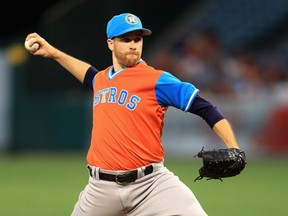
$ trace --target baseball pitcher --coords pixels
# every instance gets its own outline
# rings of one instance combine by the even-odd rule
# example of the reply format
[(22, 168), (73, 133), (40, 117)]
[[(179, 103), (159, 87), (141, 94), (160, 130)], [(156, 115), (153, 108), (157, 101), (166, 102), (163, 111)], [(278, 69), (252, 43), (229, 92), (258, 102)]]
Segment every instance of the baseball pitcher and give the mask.
[(55, 60), (82, 83), (93, 90), (93, 123), (90, 147), (87, 154), (87, 172), (89, 176), (89, 180), (86, 186), (80, 194), (71, 215), (76, 216), (184, 216), (203, 216), (207, 215), (191, 190), (172, 172), (164, 164), (164, 151), (161, 139), (165, 113), (170, 106), (174, 107), (180, 110), (198, 115), (202, 117), (228, 148), (239, 149), (235, 136), (230, 125), (221, 112), (213, 104), (199, 96), (199, 91), (193, 84), (181, 81), (169, 72), (149, 66), (142, 58), (143, 39), (152, 33), (149, 29), (143, 28), (141, 20), (135, 15), (130, 13), (122, 13), (111, 18), (107, 25), (107, 46), (112, 56), (112, 64), (106, 68), (98, 71), (94, 66), (65, 53), (50, 44), (37, 33), (30, 33), (25, 40), (28, 47), (37, 43), (37, 49), (26, 49), (32, 54)]

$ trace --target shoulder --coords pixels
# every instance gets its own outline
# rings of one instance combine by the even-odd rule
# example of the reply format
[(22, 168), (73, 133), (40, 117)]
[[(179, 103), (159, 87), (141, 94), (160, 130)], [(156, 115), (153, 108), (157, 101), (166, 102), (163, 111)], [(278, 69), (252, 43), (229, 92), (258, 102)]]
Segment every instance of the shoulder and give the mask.
[(163, 72), (164, 74), (164, 71), (159, 69), (156, 69), (152, 66), (148, 65), (145, 61), (141, 61), (141, 63), (140, 61), (136, 67), (137, 69), (150, 73), (154, 73), (156, 76), (156, 74), (160, 76)]
[(107, 68), (100, 70), (99, 71), (97, 74), (98, 75), (102, 75), (107, 74), (112, 67), (113, 66), (108, 66)]

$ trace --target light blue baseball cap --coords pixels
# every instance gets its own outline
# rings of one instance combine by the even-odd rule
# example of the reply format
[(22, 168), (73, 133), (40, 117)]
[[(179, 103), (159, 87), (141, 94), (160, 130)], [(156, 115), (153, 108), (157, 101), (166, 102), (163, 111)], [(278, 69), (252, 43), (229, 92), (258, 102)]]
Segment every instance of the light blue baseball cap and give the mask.
[(108, 40), (109, 39), (122, 35), (129, 32), (138, 30), (142, 30), (143, 34), (142, 35), (144, 36), (149, 35), (152, 33), (149, 29), (145, 28), (143, 28), (141, 20), (135, 15), (134, 15), (130, 13), (121, 13), (123, 14), (116, 15), (108, 22), (106, 32)]

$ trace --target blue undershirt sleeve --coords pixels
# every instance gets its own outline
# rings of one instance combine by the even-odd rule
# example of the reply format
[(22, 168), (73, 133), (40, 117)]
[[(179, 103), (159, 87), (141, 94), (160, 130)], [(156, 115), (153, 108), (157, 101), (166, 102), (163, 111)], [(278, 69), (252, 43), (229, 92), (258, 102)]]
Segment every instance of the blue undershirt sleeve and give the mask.
[(84, 78), (83, 84), (88, 87), (92, 89), (93, 89), (93, 80), (95, 76), (98, 72), (98, 71), (95, 67), (91, 66), (90, 66), (87, 71)]
[(212, 104), (208, 101), (202, 98), (198, 95), (197, 95), (194, 100), (188, 112), (195, 114), (203, 118), (212, 129), (216, 123), (221, 120), (224, 119), (224, 116), (217, 107)]

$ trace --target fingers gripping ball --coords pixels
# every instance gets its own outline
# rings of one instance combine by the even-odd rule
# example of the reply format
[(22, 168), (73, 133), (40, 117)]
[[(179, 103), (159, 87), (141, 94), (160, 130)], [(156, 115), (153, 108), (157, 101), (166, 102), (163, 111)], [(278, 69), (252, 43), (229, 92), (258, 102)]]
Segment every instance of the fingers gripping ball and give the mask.
[(199, 170), (199, 175), (194, 181), (203, 179), (206, 176), (207, 180), (212, 179), (217, 179), (222, 181), (222, 178), (235, 176), (240, 174), (243, 169), (245, 168), (246, 164), (246, 159), (245, 152), (239, 149), (235, 148), (228, 148), (226, 149), (221, 149), (209, 151), (204, 151), (204, 149), (201, 150), (196, 156), (203, 159), (202, 160), (203, 164), (201, 168)]
[(34, 52), (38, 50), (40, 46), (39, 43), (35, 42), (37, 43), (32, 43), (33, 38), (30, 39), (25, 41), (24, 45), (27, 50), (31, 52)]

